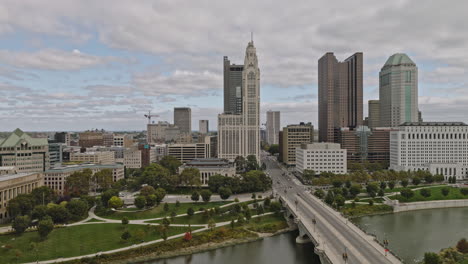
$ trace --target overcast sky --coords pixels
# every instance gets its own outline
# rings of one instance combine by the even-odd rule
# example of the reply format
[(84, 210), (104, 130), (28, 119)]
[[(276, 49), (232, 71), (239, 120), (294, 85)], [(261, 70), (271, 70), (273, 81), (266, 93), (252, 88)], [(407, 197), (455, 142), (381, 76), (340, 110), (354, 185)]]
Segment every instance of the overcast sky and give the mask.
[(429, 1), (425, 0), (399, 1), (310, 1), (239, 1), (169, 0), (165, 1), (73, 0), (0, 0), (0, 131), (12, 131), (17, 127), (27, 130), (84, 130), (94, 128), (103, 128), (109, 130), (144, 130), (147, 122), (143, 116), (149, 109), (161, 116), (157, 120), (173, 121), (172, 107), (192, 107), (193, 130), (198, 129), (198, 119), (208, 119), (212, 130), (216, 129), (217, 114), (222, 111), (222, 63), (224, 55), (228, 55), (233, 63), (242, 64), (246, 45), (253, 30), (261, 72), (261, 108), (263, 121), (267, 110), (280, 110), (282, 125), (306, 121), (317, 125), (317, 61), (325, 52), (332, 51), (340, 61), (357, 51), (364, 52), (364, 86), (365, 116), (367, 116), (367, 99), (378, 99), (378, 72), (390, 55), (400, 52), (407, 53), (419, 68), (419, 105), (425, 121), (468, 121), (466, 113), (468, 109), (468, 14), (468, 1)]

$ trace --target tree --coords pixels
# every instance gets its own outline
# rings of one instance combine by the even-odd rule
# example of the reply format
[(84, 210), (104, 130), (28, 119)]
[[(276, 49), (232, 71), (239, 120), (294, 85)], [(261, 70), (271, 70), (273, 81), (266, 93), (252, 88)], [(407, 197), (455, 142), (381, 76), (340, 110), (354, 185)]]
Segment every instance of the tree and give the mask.
[(271, 202), (270, 207), (269, 205), (270, 210), (276, 214), (280, 214), (279, 213), (281, 210), (281, 205), (280, 203), (275, 201), (276, 202)]
[(433, 179), (434, 181), (440, 183), (438, 182), (443, 182), (445, 179), (443, 175), (441, 174), (438, 174), (434, 175)]
[(166, 193), (165, 189), (161, 188), (157, 188), (155, 192), (156, 200), (156, 204), (159, 205), (163, 200), (166, 194)]
[(65, 193), (73, 197), (79, 197), (82, 195), (87, 195), (90, 189), (90, 184), (92, 173), (93, 172), (89, 169), (85, 169), (82, 171), (76, 171), (66, 178), (65, 189)]
[(378, 183), (370, 183), (366, 186), (366, 190), (367, 192), (371, 197), (376, 196), (374, 195), (378, 192), (379, 188), (380, 187), (376, 184)]
[(252, 215), (251, 211), (248, 207), (244, 212), (245, 217), (247, 221), (248, 222), (249, 222), (252, 216)]
[(221, 199), (225, 200), (229, 198), (232, 194), (232, 192), (230, 188), (226, 187), (220, 187), (218, 190), (219, 194), (221, 198)]
[(199, 193), (196, 191), (194, 192), (193, 192), (191, 196), (191, 200), (195, 202), (199, 201), (200, 197)]
[(157, 199), (156, 195), (155, 194), (151, 194), (151, 195), (146, 196), (146, 204), (148, 207), (152, 207), (152, 206), (156, 205)]
[(159, 162), (160, 165), (169, 170), (172, 174), (176, 174), (177, 170), (182, 164), (179, 160), (172, 156), (164, 156)]
[(332, 205), (334, 201), (335, 198), (333, 192), (329, 191), (328, 191), (326, 196), (325, 197), (325, 201), (324, 199), (325, 203), (326, 203), (330, 205)]
[(378, 196), (383, 197), (385, 194), (384, 189), (380, 189), (378, 192)]
[(325, 196), (325, 192), (321, 189), (317, 189), (314, 193), (314, 195), (320, 199), (321, 199)]
[(126, 225), (129, 224), (129, 220), (128, 217), (124, 216), (121, 221), (122, 225)]
[(431, 252), (427, 252), (429, 253), (425, 253), (424, 256), (423, 263), (426, 264), (440, 264), (442, 263), (438, 254)]
[(31, 222), (31, 220), (29, 216), (25, 215), (26, 216), (16, 216), (12, 223), (12, 227), (15, 231), (16, 234), (21, 234), (30, 226)]
[(180, 179), (181, 183), (192, 188), (194, 186), (200, 186), (200, 173), (199, 169), (195, 168), (185, 168), (180, 175)]
[(110, 188), (113, 182), (113, 173), (111, 169), (104, 169), (95, 173), (92, 177), (92, 179), (97, 186), (98, 187), (101, 189), (105, 190)]
[(88, 203), (84, 201), (75, 199), (67, 203), (66, 208), (70, 214), (72, 218), (77, 220), (83, 218), (87, 216), (88, 208)]
[(385, 190), (387, 186), (387, 183), (385, 181), (381, 181), (380, 184), (380, 189), (381, 189)]
[(420, 194), (424, 197), (426, 197), (426, 198), (431, 196), (431, 190), (426, 188), (420, 190)]
[(390, 190), (393, 190), (395, 186), (395, 181), (390, 181), (388, 184)]
[(205, 203), (209, 202), (212, 194), (211, 191), (207, 190), (202, 190), (200, 193), (200, 194), (202, 198)]
[(7, 209), (8, 213), (11, 218), (14, 218), (19, 215), (30, 215), (34, 205), (34, 202), (31, 195), (24, 194), (20, 194), (8, 202)]
[(372, 199), (370, 199), (368, 203), (369, 203), (369, 206), (373, 206), (374, 204), (374, 200)]
[(147, 202), (146, 198), (145, 197), (140, 195), (141, 196), (136, 197), (134, 201), (134, 205), (139, 209), (141, 209), (145, 207)]
[(180, 201), (178, 200), (176, 200), (175, 206), (176, 208), (180, 207)]
[(409, 199), (414, 196), (414, 194), (413, 190), (412, 190), (408, 188), (405, 188), (400, 191), (401, 196), (408, 200)]
[(169, 219), (166, 217), (164, 217), (162, 221), (162, 225), (167, 228), (168, 226), (169, 228), (170, 223)]
[(402, 181), (401, 179), (401, 185), (406, 188), (407, 187), (409, 182), (408, 181), (407, 179), (403, 179)]
[(46, 186), (42, 186), (32, 190), (31, 195), (35, 204), (38, 205), (45, 205), (51, 202), (53, 202), (57, 200), (57, 195), (54, 190)]
[(192, 239), (192, 235), (191, 232), (186, 232), (184, 236), (184, 240), (186, 241), (190, 241)]
[[(265, 207), (269, 207), (271, 203), (271, 200), (268, 196), (264, 201), (264, 205)], [(237, 202), (239, 202), (238, 200)]]
[(461, 253), (466, 254), (468, 253), (468, 241), (464, 238), (460, 240), (459, 240), (456, 246), (457, 250)]
[(241, 225), (245, 223), (245, 219), (243, 214), (241, 213), (239, 213), (237, 221), (237, 223)]
[(164, 207), (163, 208), (165, 212), (168, 212), (169, 210), (169, 204), (168, 203), (164, 203)]
[(430, 174), (426, 175), (424, 178), (426, 183), (430, 183), (434, 182), (434, 177)]
[(336, 188), (340, 188), (343, 184), (344, 183), (340, 180), (336, 179), (332, 181), (332, 185)]
[(443, 196), (447, 196), (449, 194), (450, 190), (448, 187), (443, 187), (441, 190), (441, 192)]
[(235, 227), (235, 223), (234, 219), (232, 220), (231, 221), (230, 225), (233, 230)]
[(261, 215), (264, 214), (264, 207), (261, 205), (260, 204), (257, 208), (257, 215)]
[(464, 194), (462, 195), (467, 196), (468, 194), (468, 188), (461, 188), (460, 190), (461, 194)]
[(118, 196), (119, 194), (118, 190), (113, 189), (109, 189), (107, 190), (101, 194), (101, 201), (103, 205), (108, 205), (108, 201), (114, 196)]
[(279, 145), (277, 144), (271, 144), (269, 147), (268, 152), (273, 155), (277, 154), (278, 152), (279, 154)]
[(349, 192), (352, 196), (352, 197), (356, 197), (361, 191), (361, 185), (358, 184), (354, 184), (350, 187)]
[(52, 231), (54, 227), (54, 224), (51, 218), (49, 217), (39, 221), (38, 226), (38, 231), (39, 235), (42, 240), (46, 239), (47, 237)]
[(114, 196), (110, 198), (108, 202), (108, 207), (116, 209), (121, 207), (123, 206), (123, 202), (119, 197), (115, 196)]
[(243, 156), (237, 156), (234, 161), (234, 162), (236, 166), (236, 171), (239, 173), (245, 172), (245, 171), (247, 167), (247, 162)]
[(47, 216), (47, 206), (43, 205), (38, 205), (33, 209), (32, 214), (32, 219), (36, 219), (41, 220), (45, 217)]
[(344, 206), (345, 204), (345, 200), (343, 196), (339, 194), (337, 196), (336, 194), (335, 200), (334, 198), (335, 203), (338, 208)]
[(127, 230), (126, 230), (122, 233), (121, 238), (122, 240), (126, 241), (131, 238), (131, 235), (129, 231)]
[(47, 214), (53, 219), (51, 220), (55, 223), (63, 223), (67, 222), (70, 216), (69, 212), (68, 211), (65, 207), (55, 204), (50, 204), (48, 205)]
[(258, 170), (260, 169), (259, 165), (257, 161), (257, 157), (254, 155), (248, 155), (246, 159), (247, 161), (247, 171)]
[(144, 196), (146, 197), (150, 195), (154, 195), (156, 191), (153, 186), (148, 185), (146, 186), (144, 186), (140, 191), (140, 195)]
[(138, 185), (147, 184), (155, 188), (163, 188), (169, 190), (174, 189), (179, 183), (178, 177), (174, 176), (175, 172), (173, 173), (168, 169), (164, 167), (159, 164), (152, 163), (144, 169), (141, 177), (137, 178)]
[(216, 227), (216, 223), (211, 217), (208, 222), (208, 229), (209, 227), (211, 231), (212, 230)]
[(309, 181), (310, 181), (314, 178), (316, 173), (314, 172), (316, 171), (306, 169), (304, 170), (303, 171), (303, 178)]
[(191, 207), (190, 206), (187, 210), (187, 214), (190, 218), (191, 217), (194, 215), (194, 209)]

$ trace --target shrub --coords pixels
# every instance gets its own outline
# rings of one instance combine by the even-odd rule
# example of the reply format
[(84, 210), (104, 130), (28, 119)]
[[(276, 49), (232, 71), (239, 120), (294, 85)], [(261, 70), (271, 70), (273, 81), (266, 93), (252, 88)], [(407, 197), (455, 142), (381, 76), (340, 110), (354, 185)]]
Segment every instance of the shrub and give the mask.
[(450, 190), (448, 187), (443, 187), (441, 190), (441, 192), (443, 196), (447, 196), (449, 194)]
[(431, 196), (431, 190), (426, 188), (424, 189), (422, 189), (421, 188), (420, 193), (423, 197), (427, 197), (426, 198)]
[(124, 216), (121, 221), (122, 223), (122, 225), (126, 225), (130, 222), (129, 221), (128, 217)]
[(460, 190), (461, 194), (464, 194), (462, 195), (467, 196), (468, 194), (468, 188), (461, 188)]
[(139, 209), (141, 209), (145, 207), (147, 203), (147, 201), (145, 197), (143, 196), (139, 196), (137, 197), (136, 197), (134, 201), (134, 205)]
[(414, 195), (414, 194), (413, 190), (412, 190), (408, 188), (405, 188), (400, 191), (401, 196), (408, 200), (409, 199), (413, 197)]
[(12, 228), (15, 230), (16, 234), (21, 234), (25, 232), (25, 231), (29, 226), (31, 222), (31, 220), (29, 216), (25, 215), (26, 216), (18, 216), (13, 220), (12, 224)]

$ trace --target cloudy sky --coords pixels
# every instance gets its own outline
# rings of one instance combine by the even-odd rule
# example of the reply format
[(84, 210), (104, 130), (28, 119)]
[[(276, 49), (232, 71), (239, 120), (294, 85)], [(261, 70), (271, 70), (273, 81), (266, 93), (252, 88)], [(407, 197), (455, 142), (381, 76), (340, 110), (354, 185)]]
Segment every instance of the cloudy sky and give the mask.
[(222, 61), (225, 54), (235, 63), (242, 64), (246, 45), (253, 30), (261, 72), (261, 94), (262, 120), (267, 109), (282, 111), (282, 125), (304, 121), (310, 121), (317, 125), (317, 61), (325, 52), (333, 51), (340, 61), (357, 51), (364, 52), (364, 100), (378, 99), (378, 72), (390, 55), (399, 52), (407, 53), (419, 67), (419, 105), (426, 121), (468, 121), (465, 112), (468, 108), (468, 28), (468, 1), (431, 1), (425, 0), (401, 1), (333, 1), (292, 0), (288, 1), (212, 1), (80, 0), (1, 0), (0, 5), (0, 131), (10, 131), (18, 127), (27, 130), (84, 130), (94, 128), (103, 128), (109, 130), (144, 130), (146, 122), (143, 114), (149, 110), (160, 115), (159, 120), (172, 121), (172, 108), (179, 106), (192, 107), (193, 130), (198, 129), (198, 119), (210, 119), (210, 129), (216, 129), (217, 114), (222, 111)]

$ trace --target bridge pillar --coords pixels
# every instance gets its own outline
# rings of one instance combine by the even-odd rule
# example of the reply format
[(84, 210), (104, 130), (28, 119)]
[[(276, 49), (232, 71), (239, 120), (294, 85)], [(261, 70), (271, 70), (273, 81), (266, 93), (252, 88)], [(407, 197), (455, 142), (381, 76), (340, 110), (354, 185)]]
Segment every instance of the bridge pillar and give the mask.
[(312, 242), (309, 236), (305, 230), (303, 230), (302, 225), (298, 225), (299, 234), (296, 238), (296, 243), (301, 244), (311, 243)]

